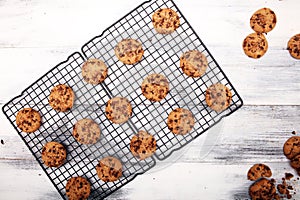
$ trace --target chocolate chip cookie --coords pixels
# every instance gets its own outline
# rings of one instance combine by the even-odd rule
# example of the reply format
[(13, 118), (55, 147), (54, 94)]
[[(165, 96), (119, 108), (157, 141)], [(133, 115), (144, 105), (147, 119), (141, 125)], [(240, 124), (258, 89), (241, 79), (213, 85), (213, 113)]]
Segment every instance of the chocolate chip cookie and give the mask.
[(41, 117), (38, 111), (35, 110), (31, 108), (24, 108), (17, 113), (16, 120), (17, 127), (23, 131), (23, 132), (30, 133), (34, 132), (39, 129), (39, 128), (41, 125)]
[(291, 159), (290, 164), (294, 169), (300, 170), (300, 154), (299, 154), (295, 156)]
[(256, 180), (263, 177), (270, 177), (272, 176), (272, 172), (270, 168), (267, 165), (263, 164), (256, 164), (252, 166), (249, 170), (247, 175), (248, 179), (252, 181), (255, 180)]
[(294, 35), (288, 42), (288, 46), (287, 49), (288, 49), (291, 56), (296, 59), (300, 59), (300, 34), (298, 34)]
[(59, 112), (65, 112), (69, 110), (73, 107), (74, 99), (75, 99), (75, 95), (72, 89), (68, 86), (63, 84), (60, 84), (52, 88), (49, 98), (49, 103), (51, 107), (55, 110)]
[(167, 125), (169, 129), (172, 133), (177, 134), (184, 135), (191, 131), (194, 126), (195, 122), (194, 116), (193, 116), (192, 112), (186, 109), (182, 108), (175, 108), (169, 115), (167, 121)]
[(196, 78), (201, 76), (205, 73), (208, 66), (208, 62), (206, 56), (197, 50), (192, 50), (185, 52), (180, 58), (180, 66), (183, 71), (187, 76)]
[(258, 33), (265, 33), (269, 32), (275, 28), (276, 22), (277, 22), (275, 12), (268, 8), (263, 8), (258, 10), (252, 15), (252, 16), (250, 19), (250, 25), (253, 30)]
[(125, 64), (131, 65), (136, 63), (140, 61), (142, 59), (144, 52), (142, 45), (140, 42), (134, 39), (124, 39), (118, 43), (114, 50), (115, 52), (115, 54), (119, 60)]
[(252, 200), (270, 200), (274, 199), (277, 194), (276, 192), (276, 188), (273, 182), (264, 178), (262, 178), (251, 185), (249, 189), (249, 194)]
[(116, 124), (120, 124), (125, 122), (131, 117), (132, 113), (132, 107), (128, 99), (127, 99), (123, 97), (114, 97), (107, 102), (105, 111), (106, 115), (107, 118), (112, 122)]
[(97, 142), (99, 140), (101, 131), (100, 130), (99, 125), (94, 121), (90, 119), (82, 119), (76, 122), (76, 123), (73, 127), (73, 135), (76, 140), (82, 144), (93, 144)]
[(106, 157), (99, 161), (99, 162), (96, 167), (97, 174), (100, 179), (105, 182), (112, 182), (118, 180), (122, 175), (122, 164), (117, 158), (113, 157)]
[(151, 74), (143, 80), (141, 87), (142, 93), (148, 100), (156, 102), (160, 101), (165, 98), (169, 91), (169, 83), (166, 77), (160, 74)]
[(49, 142), (45, 144), (42, 150), (42, 159), (45, 165), (49, 167), (58, 167), (62, 165), (66, 159), (66, 155), (67, 155), (65, 147), (61, 144), (57, 142)]
[(152, 16), (152, 22), (155, 29), (158, 33), (163, 34), (169, 34), (175, 31), (180, 25), (180, 19), (177, 13), (173, 10), (169, 8), (164, 8), (156, 11)]
[(283, 147), (283, 151), (285, 156), (289, 159), (291, 159), (297, 155), (300, 154), (300, 136), (294, 136), (290, 138), (285, 142), (285, 143)]
[(251, 33), (244, 39), (243, 44), (243, 48), (244, 52), (248, 57), (252, 58), (257, 59), (261, 57), (267, 52), (268, 48), (268, 44), (267, 40), (263, 34), (259, 33)]
[(232, 97), (232, 94), (230, 90), (224, 85), (220, 83), (216, 83), (216, 84), (211, 85), (206, 91), (205, 99), (208, 106), (212, 109), (218, 112), (220, 112), (226, 109), (230, 106)]
[(141, 160), (143, 160), (153, 155), (153, 154), (156, 150), (156, 141), (154, 137), (148, 133), (144, 131), (139, 131), (137, 134), (132, 137), (130, 144), (130, 149), (133, 155), (140, 159)]
[(90, 194), (91, 190), (91, 188), (90, 184), (85, 178), (81, 177), (72, 177), (67, 181), (66, 188), (66, 194), (69, 200), (84, 200), (88, 198)]
[(87, 83), (94, 84), (98, 84), (104, 81), (107, 76), (108, 69), (106, 65), (102, 60), (94, 59), (89, 59), (83, 64), (82, 69), (82, 74), (83, 78)]

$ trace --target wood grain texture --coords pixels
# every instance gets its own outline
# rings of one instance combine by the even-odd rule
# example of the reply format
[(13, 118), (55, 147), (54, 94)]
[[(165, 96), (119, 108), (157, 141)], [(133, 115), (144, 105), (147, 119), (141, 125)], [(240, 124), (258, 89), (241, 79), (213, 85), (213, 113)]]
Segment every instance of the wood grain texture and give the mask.
[[(253, 164), (261, 162), (269, 165), (273, 171), (273, 177), (279, 180), (287, 171), (295, 174), (282, 152), (282, 145), (294, 130), (300, 132), (300, 81), (299, 77), (300, 61), (292, 58), (286, 49), (286, 44), (290, 37), (300, 32), (299, 13), (299, 0), (257, 0), (245, 1), (235, 0), (221, 1), (217, 0), (175, 1), (178, 6), (220, 65), (244, 100), (245, 106), (181, 150), (162, 162), (158, 162), (157, 166), (111, 195), (108, 199), (225, 199), (248, 199), (248, 188), (251, 182), (246, 180), (246, 173)], [(0, 88), (0, 106), (17, 95), (31, 83), (75, 51), (79, 51), (82, 45), (142, 2), (142, 0), (126, 1), (111, 0), (107, 2), (92, 0), (41, 1), (37, 0), (0, 0), (0, 55), (1, 59)], [(0, 146), (0, 199), (60, 199), (58, 193), (27, 148), (3, 114), (0, 113), (0, 139), (4, 141)], [(242, 48), (242, 41), (252, 30), (248, 24), (252, 13), (262, 7), (271, 7), (277, 15), (278, 22), (274, 30), (267, 34), (270, 49), (261, 59), (253, 60), (244, 55)], [(295, 187), (300, 191), (299, 184)], [(300, 199), (298, 194), (294, 199)]]

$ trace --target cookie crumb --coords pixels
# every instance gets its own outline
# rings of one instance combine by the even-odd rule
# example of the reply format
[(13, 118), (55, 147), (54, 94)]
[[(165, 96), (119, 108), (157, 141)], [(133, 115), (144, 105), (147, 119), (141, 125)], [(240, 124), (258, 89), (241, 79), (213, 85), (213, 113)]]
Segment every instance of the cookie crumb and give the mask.
[(294, 177), (294, 175), (290, 173), (285, 173), (285, 179), (288, 180), (289, 180)]
[(293, 133), (295, 136), (296, 132), (297, 131), (292, 131), (292, 135)]
[(4, 145), (4, 142), (1, 138), (1, 144)]

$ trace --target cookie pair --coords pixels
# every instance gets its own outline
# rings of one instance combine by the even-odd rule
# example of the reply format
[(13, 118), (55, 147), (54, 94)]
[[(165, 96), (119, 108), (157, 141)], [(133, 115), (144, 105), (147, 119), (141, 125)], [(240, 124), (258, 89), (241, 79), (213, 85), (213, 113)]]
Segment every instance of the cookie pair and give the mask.
[(243, 48), (244, 52), (248, 57), (257, 59), (260, 58), (267, 52), (268, 48), (268, 43), (266, 38), (263, 33), (267, 33), (274, 29), (275, 26), (277, 22), (277, 19), (275, 13), (269, 8), (263, 8), (258, 10), (251, 16), (250, 20), (250, 24), (251, 28), (256, 32), (250, 34), (244, 39), (243, 44)]

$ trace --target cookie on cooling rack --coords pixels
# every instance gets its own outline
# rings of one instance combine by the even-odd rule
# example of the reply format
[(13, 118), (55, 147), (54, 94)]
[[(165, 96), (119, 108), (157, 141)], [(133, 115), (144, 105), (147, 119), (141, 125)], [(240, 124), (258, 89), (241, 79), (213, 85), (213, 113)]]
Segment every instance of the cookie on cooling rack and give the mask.
[(300, 154), (300, 136), (294, 136), (290, 138), (289, 138), (285, 143), (283, 147), (283, 151), (285, 156), (289, 159), (291, 159), (295, 157), (296, 155)]
[(251, 198), (252, 199), (259, 200), (268, 200), (275, 199), (276, 193), (276, 188), (273, 182), (267, 179), (263, 178), (262, 178), (251, 185), (249, 189), (249, 194)]
[(69, 110), (73, 107), (74, 99), (75, 99), (75, 95), (72, 89), (68, 86), (63, 84), (59, 84), (51, 89), (51, 92), (49, 98), (49, 103), (51, 107), (55, 110), (59, 112), (65, 112)]
[(269, 8), (263, 8), (258, 10), (251, 16), (250, 21), (250, 25), (253, 30), (258, 33), (265, 33), (269, 32), (274, 29), (275, 26), (277, 21), (275, 13)]
[(259, 33), (251, 33), (244, 39), (243, 44), (243, 48), (244, 52), (248, 57), (257, 59), (261, 57), (267, 52), (268, 48), (268, 44), (267, 40), (263, 34)]
[(183, 71), (187, 76), (192, 77), (199, 77), (203, 75), (205, 73), (208, 66), (208, 62), (206, 56), (197, 50), (192, 50), (185, 52), (180, 58), (180, 66)]
[(96, 167), (97, 174), (100, 179), (105, 182), (112, 182), (118, 180), (122, 175), (122, 163), (117, 158), (113, 157), (106, 157), (99, 161), (99, 162)]
[(130, 149), (133, 155), (141, 160), (143, 160), (153, 155), (153, 154), (156, 150), (156, 141), (154, 137), (148, 133), (144, 131), (139, 131), (137, 134), (132, 137), (130, 144)]
[(220, 83), (216, 83), (216, 84), (211, 85), (206, 91), (205, 99), (208, 106), (212, 109), (218, 112), (220, 112), (226, 109), (230, 106), (232, 98), (232, 94), (229, 88), (228, 88), (224, 85)]
[(256, 180), (263, 177), (270, 177), (272, 176), (272, 172), (270, 168), (270, 167), (266, 166), (268, 165), (262, 164), (256, 164), (252, 166), (249, 170), (247, 174), (247, 178), (252, 181)]
[(168, 115), (167, 124), (168, 127), (171, 132), (175, 134), (184, 135), (191, 131), (194, 126), (195, 122), (194, 116), (193, 116), (192, 112), (186, 109), (182, 108), (176, 108)]
[(68, 180), (65, 188), (66, 190), (66, 194), (69, 200), (83, 200), (88, 198), (90, 194), (91, 190), (91, 187), (89, 181), (82, 177), (73, 177)]
[(23, 132), (30, 133), (34, 132), (39, 129), (39, 128), (41, 125), (41, 117), (38, 111), (35, 110), (31, 108), (24, 108), (17, 113), (16, 120), (17, 127), (23, 131)]
[(134, 39), (124, 39), (118, 43), (114, 50), (115, 52), (115, 54), (119, 60), (125, 64), (131, 65), (136, 63), (140, 61), (142, 59), (144, 52), (142, 45), (140, 42)]
[(62, 165), (66, 159), (67, 153), (65, 147), (61, 144), (57, 142), (52, 141), (45, 144), (42, 150), (42, 159), (45, 165), (49, 167), (58, 167)]
[(97, 142), (99, 140), (101, 131), (99, 126), (96, 122), (91, 119), (82, 119), (78, 121), (77, 121), (75, 125), (73, 127), (73, 135), (74, 137), (79, 143), (84, 144), (93, 144)]
[(163, 34), (169, 34), (175, 31), (180, 25), (180, 20), (178, 14), (173, 10), (169, 8), (165, 8), (155, 11), (155, 12), (152, 16), (152, 22), (155, 29), (158, 33)]
[(132, 113), (132, 107), (128, 99), (123, 97), (114, 97), (107, 102), (105, 111), (106, 115), (107, 118), (112, 122), (116, 124), (120, 124), (125, 122), (131, 117)]
[(83, 78), (87, 83), (94, 84), (98, 84), (104, 81), (107, 76), (108, 69), (106, 65), (102, 60), (94, 59), (88, 59), (82, 66), (82, 74)]
[(144, 79), (141, 86), (142, 93), (148, 100), (156, 102), (160, 101), (165, 98), (169, 91), (169, 83), (166, 77), (160, 74), (151, 74)]
[(288, 46), (287, 49), (288, 49), (291, 56), (296, 59), (300, 59), (300, 34), (298, 34), (294, 35), (288, 42)]

